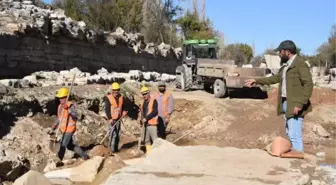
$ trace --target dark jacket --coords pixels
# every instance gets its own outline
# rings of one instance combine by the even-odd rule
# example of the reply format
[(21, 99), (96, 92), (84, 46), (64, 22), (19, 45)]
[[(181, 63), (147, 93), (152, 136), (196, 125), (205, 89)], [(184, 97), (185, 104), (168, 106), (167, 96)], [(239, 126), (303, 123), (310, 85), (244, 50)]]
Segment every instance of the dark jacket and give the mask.
[(146, 120), (149, 120), (155, 117), (156, 116), (158, 116), (158, 105), (157, 100), (154, 100), (153, 104), (153, 108), (151, 113), (147, 115), (148, 111), (148, 107), (149, 101), (144, 101), (143, 104), (142, 117), (142, 118), (146, 118)]
[[(111, 104), (108, 98), (109, 97), (105, 97), (104, 99), (105, 103), (105, 110), (106, 116), (108, 119), (112, 119), (111, 106)], [(125, 110), (125, 98), (123, 98), (122, 112), (123, 111)], [(119, 98), (114, 97), (116, 98), (115, 99), (117, 103), (118, 106), (119, 104)]]
[[(296, 56), (294, 60), (289, 67), (286, 74), (286, 80), (287, 110), (285, 113), (286, 118), (295, 117), (294, 113), (294, 106), (298, 107), (302, 109), (299, 113), (298, 117), (304, 117), (308, 112), (312, 111), (312, 107), (309, 99), (312, 95), (313, 87), (312, 75), (311, 75), (309, 66), (305, 62), (300, 56)], [(281, 91), (282, 87), (282, 76), (284, 67), (281, 67), (278, 74), (269, 77), (259, 78), (255, 80), (257, 84), (267, 85), (279, 83), (278, 94), (278, 100), (277, 111), (278, 115), (284, 113), (282, 107)]]

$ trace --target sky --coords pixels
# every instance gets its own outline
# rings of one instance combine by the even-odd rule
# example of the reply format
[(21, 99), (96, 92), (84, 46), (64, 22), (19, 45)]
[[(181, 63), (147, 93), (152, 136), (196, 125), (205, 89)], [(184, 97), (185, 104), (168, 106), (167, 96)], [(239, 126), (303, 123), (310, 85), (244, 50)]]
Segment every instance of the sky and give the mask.
[[(294, 41), (298, 47), (300, 47), (302, 52), (306, 54), (314, 54), (316, 50), (322, 43), (327, 41), (331, 28), (335, 22), (335, 0), (283, 0), (279, 1), (269, 0), (206, 0), (206, 15), (213, 22), (214, 28), (224, 33), (224, 41), (226, 44), (235, 43), (245, 43), (251, 45), (255, 44), (255, 53), (259, 54), (263, 53), (265, 49), (272, 47), (277, 47), (281, 41), (289, 39)], [(191, 6), (191, 2), (185, 0), (183, 7)]]
[[(269, 0), (206, 0), (206, 15), (213, 23), (214, 28), (224, 33), (224, 40), (225, 44), (236, 43), (244, 43), (255, 46), (255, 54), (259, 54), (263, 53), (265, 49), (272, 47), (273, 48), (277, 47), (281, 41), (289, 39), (294, 41), (304, 54), (315, 54), (318, 47), (323, 43), (327, 41), (331, 28), (335, 23), (335, 0), (283, 0), (279, 1)], [(191, 6), (191, 0), (183, 0), (182, 7), (186, 9)], [(50, 2), (50, 0), (43, 0), (46, 2)]]

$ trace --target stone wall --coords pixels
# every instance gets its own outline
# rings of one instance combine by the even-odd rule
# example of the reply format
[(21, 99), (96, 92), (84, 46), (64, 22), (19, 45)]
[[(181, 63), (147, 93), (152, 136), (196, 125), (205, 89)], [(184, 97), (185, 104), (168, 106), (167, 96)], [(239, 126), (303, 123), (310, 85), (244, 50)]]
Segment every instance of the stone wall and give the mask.
[(101, 30), (94, 30), (87, 28), (85, 22), (73, 20), (64, 14), (64, 10), (58, 9), (54, 10), (50, 7), (42, 8), (34, 6), (31, 1), (11, 0), (0, 0), (0, 79), (5, 78), (21, 78), (34, 72), (39, 71), (53, 71), (68, 70), (75, 67), (79, 68), (81, 71), (94, 73), (103, 67), (109, 71), (126, 72), (130, 70), (140, 70), (145, 72), (154, 71), (161, 73), (174, 73), (182, 52), (181, 48), (174, 48), (163, 43), (157, 46), (152, 43), (145, 43), (143, 35), (139, 33), (126, 33), (122, 28), (118, 28), (113, 32)]
[(103, 67), (110, 71), (126, 72), (137, 69), (143, 71), (155, 71), (161, 73), (168, 73), (173, 74), (179, 62), (176, 58), (168, 56), (166, 57), (160, 56), (156, 56), (146, 53), (137, 54), (131, 49), (125, 46), (120, 45), (112, 46), (103, 43), (93, 44), (83, 41), (77, 40), (73, 40), (63, 37), (51, 38), (47, 41), (43, 39), (26, 36), (10, 35), (0, 35), (0, 78), (20, 78), (36, 71), (49, 70), (57, 71), (64, 70), (68, 70), (77, 66), (81, 71), (85, 71), (95, 73), (99, 68)]

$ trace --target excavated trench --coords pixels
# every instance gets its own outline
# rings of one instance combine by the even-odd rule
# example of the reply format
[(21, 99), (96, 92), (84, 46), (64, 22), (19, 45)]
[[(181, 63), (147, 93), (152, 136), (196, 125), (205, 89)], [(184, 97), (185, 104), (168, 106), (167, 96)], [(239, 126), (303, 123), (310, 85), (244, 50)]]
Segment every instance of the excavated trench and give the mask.
[[(168, 131), (167, 140), (172, 141), (189, 131), (197, 124), (210, 124), (212, 126), (199, 133), (192, 134), (178, 141), (174, 144), (181, 146), (197, 146), (202, 145), (224, 147), (249, 148), (263, 148), (266, 144), (258, 139), (262, 134), (269, 133), (277, 133), (281, 135), (283, 120), (272, 116), (260, 119), (248, 118), (247, 115), (252, 114), (251, 110), (274, 112), (273, 106), (268, 106), (263, 107), (265, 103), (258, 101), (255, 105), (251, 106), (252, 100), (239, 100), (230, 99), (218, 100), (210, 98), (204, 100), (194, 97), (193, 93), (189, 96), (181, 95), (177, 93), (175, 100), (175, 110)], [(56, 118), (58, 100), (47, 95), (40, 96), (37, 92), (34, 97), (30, 94), (24, 98), (19, 98), (15, 99), (16, 95), (26, 92), (26, 89), (19, 92), (21, 93), (8, 91), (6, 95), (0, 93), (3, 100), (0, 112), (0, 139), (9, 134), (14, 127), (23, 119), (29, 119), (36, 123), (43, 128), (49, 128), (54, 122)], [(103, 110), (103, 94), (96, 95), (94, 89), (98, 87), (86, 86), (84, 87), (76, 87), (74, 95), (72, 97), (79, 111), (80, 129), (79, 133), (84, 134), (78, 139), (81, 140), (80, 144), (88, 152), (93, 152), (91, 150), (103, 137), (106, 132), (105, 120), (99, 115)], [(318, 151), (324, 151), (326, 155), (324, 160), (319, 161), (319, 165), (336, 165), (335, 152), (335, 146), (329, 143), (336, 140), (333, 131), (330, 140), (322, 140), (318, 141), (323, 145), (318, 147)], [(140, 102), (140, 97), (136, 96), (127, 100), (130, 119), (125, 123), (132, 132), (137, 133), (136, 121), (138, 108), (136, 102)], [(120, 156), (124, 159), (128, 159), (132, 158), (131, 151), (137, 145), (136, 138), (123, 135), (121, 139), (121, 151)], [(307, 153), (315, 155), (317, 151), (313, 143), (306, 143), (305, 147)], [(44, 155), (44, 157), (39, 165), (35, 166), (36, 169), (42, 172), (50, 155)], [(329, 124), (329, 129), (335, 129), (335, 126)], [(50, 91), (55, 92), (56, 87), (51, 87)], [(94, 94), (92, 96), (87, 96), (87, 92)], [(36, 90), (39, 91), (48, 90), (45, 88)], [(227, 125), (224, 130), (221, 126)], [(203, 119), (210, 116), (210, 119)], [(255, 110), (257, 106), (259, 110)]]
[[(28, 161), (27, 167), (42, 172), (47, 164), (49, 159), (55, 155), (56, 150), (59, 145), (54, 146), (51, 140), (48, 144), (49, 137), (46, 133), (47, 129), (54, 123), (56, 119), (57, 109), (59, 102), (54, 96), (54, 91), (60, 87), (29, 89), (21, 89), (17, 90), (9, 88), (3, 88), (1, 85), (0, 99), (0, 146), (9, 146), (14, 144), (18, 146), (11, 148)], [(78, 111), (78, 143), (85, 151), (93, 155), (106, 155), (110, 151), (104, 147), (94, 151), (92, 150), (100, 141), (104, 136), (107, 130), (106, 120), (98, 114), (104, 111), (103, 104), (104, 91), (96, 90), (96, 87), (89, 89), (81, 87), (75, 87), (75, 91), (71, 98), (74, 101)], [(129, 117), (124, 124), (129, 126), (132, 125), (133, 120), (137, 118), (137, 106), (134, 102), (134, 98), (126, 98), (125, 104), (126, 108), (129, 112)], [(123, 146), (123, 150), (126, 149), (129, 153), (130, 148), (135, 146), (134, 138), (130, 138), (126, 136), (122, 136), (122, 140), (126, 140), (133, 145)], [(39, 151), (35, 151), (29, 147), (24, 147), (23, 143), (32, 144), (36, 143), (40, 147)], [(3, 177), (0, 169), (0, 177), (4, 180), (14, 180), (13, 178), (9, 179)], [(79, 157), (70, 153), (65, 158)], [(50, 94), (43, 94), (42, 91), (50, 91)], [(35, 161), (34, 155), (38, 155), (38, 162)], [(124, 154), (125, 158), (130, 158), (130, 157)], [(99, 88), (105, 88), (105, 86), (99, 86)], [(44, 143), (39, 143), (42, 139)], [(126, 145), (122, 141), (121, 145)], [(17, 172), (21, 174), (25, 173), (21, 170), (23, 172)], [(6, 161), (2, 164), (7, 164)]]

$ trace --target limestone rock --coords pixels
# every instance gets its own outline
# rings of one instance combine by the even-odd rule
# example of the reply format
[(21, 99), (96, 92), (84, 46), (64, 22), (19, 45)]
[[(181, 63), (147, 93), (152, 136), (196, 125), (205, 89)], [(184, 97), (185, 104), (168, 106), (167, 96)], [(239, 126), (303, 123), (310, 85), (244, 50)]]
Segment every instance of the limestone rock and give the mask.
[(30, 170), (22, 176), (14, 181), (13, 185), (52, 185), (52, 183), (42, 174), (36, 171)]
[(38, 85), (38, 81), (37, 80), (36, 75), (30, 75), (25, 77), (24, 76), (23, 80), (27, 80), (27, 83), (32, 86), (37, 86)]
[[(112, 175), (105, 181), (104, 185), (121, 184), (137, 184), (141, 185), (152, 184), (181, 184), (185, 185), (202, 184), (210, 184), (214, 185), (227, 184), (251, 184), (255, 185), (276, 184), (264, 182), (280, 182), (285, 180), (301, 182), (302, 173), (299, 168), (295, 171), (284, 170), (274, 176), (272, 173), (276, 173), (278, 168), (289, 169), (294, 168), (291, 163), (299, 162), (299, 160), (291, 159), (286, 160), (270, 156), (264, 151), (257, 149), (240, 149), (229, 147), (224, 148), (212, 146), (177, 146), (165, 140), (158, 138), (154, 142), (151, 150), (147, 156), (135, 164), (119, 170), (118, 173)], [(162, 174), (169, 176), (162, 181), (162, 180)], [(165, 156), (165, 160), (162, 160), (162, 155), (169, 153), (169, 155)], [(302, 183), (306, 180), (304, 176)]]
[(320, 181), (316, 180), (312, 180), (311, 183), (311, 185), (321, 185)]
[(326, 138), (330, 136), (330, 135), (321, 125), (317, 124), (315, 124), (313, 128), (313, 130), (318, 136), (322, 137), (326, 137)]
[(0, 176), (1, 176), (3, 180), (8, 180), (13, 181), (17, 178), (21, 176), (24, 172), (28, 170), (28, 164), (26, 163), (26, 159), (23, 158), (16, 152), (15, 151), (6, 149), (7, 150), (3, 150), (4, 152), (4, 156), (0, 157)]
[(68, 179), (73, 182), (92, 182), (98, 172), (98, 170), (100, 166), (104, 159), (105, 158), (98, 156), (96, 156), (76, 167), (66, 169), (58, 170), (46, 173), (45, 176), (49, 179)]

